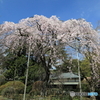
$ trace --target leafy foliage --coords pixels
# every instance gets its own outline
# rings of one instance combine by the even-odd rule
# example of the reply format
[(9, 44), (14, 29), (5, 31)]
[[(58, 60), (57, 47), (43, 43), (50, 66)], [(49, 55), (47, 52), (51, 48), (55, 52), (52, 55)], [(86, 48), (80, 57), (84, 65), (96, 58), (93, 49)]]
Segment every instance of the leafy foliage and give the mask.
[[(19, 81), (10, 81), (4, 84), (5, 84), (0, 86), (0, 92), (2, 92), (3, 90), (6, 91), (7, 90), (7, 91), (9, 90), (8, 87), (13, 87), (12, 89), (14, 88), (15, 91), (16, 93), (23, 93), (23, 90), (24, 90), (24, 84), (22, 82)], [(6, 88), (6, 89), (5, 88)], [(4, 89), (5, 89), (5, 90)]]
[(20, 81), (20, 77), (22, 80), (22, 78), (25, 74), (27, 61), (27, 58), (23, 55), (19, 57), (15, 57), (13, 54), (9, 54), (6, 56), (6, 60), (3, 65), (4, 67), (5, 69), (6, 67), (6, 70), (4, 74), (4, 75), (7, 79), (8, 80), (12, 80), (17, 79), (18, 80), (19, 79)]
[(10, 97), (13, 96), (14, 92), (14, 88), (10, 86), (11, 87), (7, 87), (3, 89), (1, 93), (2, 95), (2, 96), (6, 97)]
[(89, 62), (87, 59), (85, 59), (81, 61), (80, 65), (82, 73), (84, 73), (84, 74), (86, 77), (90, 77), (91, 75), (90, 63)]
[(6, 79), (4, 75), (2, 75), (4, 74), (0, 75), (0, 85), (4, 84), (5, 83), (5, 79)]

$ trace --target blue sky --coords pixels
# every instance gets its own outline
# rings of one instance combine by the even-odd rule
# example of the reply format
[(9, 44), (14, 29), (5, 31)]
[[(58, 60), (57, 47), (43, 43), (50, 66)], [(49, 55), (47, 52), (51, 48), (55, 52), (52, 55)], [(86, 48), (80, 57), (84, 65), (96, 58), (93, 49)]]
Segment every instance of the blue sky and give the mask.
[(94, 29), (97, 25), (97, 23), (100, 19), (100, 0), (0, 0), (0, 24), (1, 24), (5, 21), (12, 21), (16, 23), (21, 19), (33, 16), (36, 14), (39, 15), (43, 15), (47, 17), (49, 17), (53, 15), (55, 15), (61, 19), (59, 20), (66, 20), (70, 19), (75, 18), (75, 19), (82, 18), (86, 19), (87, 21), (92, 23), (94, 27)]

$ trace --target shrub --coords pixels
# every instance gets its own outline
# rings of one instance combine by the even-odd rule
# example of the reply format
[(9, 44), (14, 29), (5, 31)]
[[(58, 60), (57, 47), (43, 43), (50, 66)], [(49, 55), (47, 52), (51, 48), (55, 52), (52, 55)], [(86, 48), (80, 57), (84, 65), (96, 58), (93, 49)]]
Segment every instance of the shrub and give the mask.
[(23, 93), (24, 88), (24, 84), (22, 82), (18, 81), (10, 81), (5, 84), (0, 86), (0, 92), (4, 90), (6, 88), (11, 87), (9, 88), (13, 87), (13, 89), (14, 89), (16, 93)]
[(30, 84), (28, 84), (27, 87), (27, 91), (25, 92), (29, 93), (32, 89), (32, 85)]
[(7, 87), (1, 91), (3, 92), (1, 93), (3, 97), (11, 98), (9, 99), (11, 100), (22, 100), (22, 96), (18, 94), (15, 94), (15, 92), (14, 87), (13, 87), (9, 86), (11, 87)]
[(82, 91), (85, 92), (90, 92), (90, 88), (88, 82), (86, 81), (82, 81)]
[(5, 76), (1, 74), (0, 77), (0, 85), (2, 85), (5, 81)]
[(11, 97), (12, 96), (14, 92), (14, 88), (10, 86), (11, 87), (7, 87), (3, 89), (1, 93), (3, 95), (1, 96), (7, 97)]

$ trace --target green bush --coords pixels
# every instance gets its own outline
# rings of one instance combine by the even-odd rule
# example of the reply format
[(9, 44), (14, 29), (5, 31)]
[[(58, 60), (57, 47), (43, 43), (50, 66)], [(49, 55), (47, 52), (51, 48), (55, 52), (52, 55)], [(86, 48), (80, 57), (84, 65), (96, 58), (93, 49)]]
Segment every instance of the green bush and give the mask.
[(88, 83), (85, 81), (83, 82), (82, 83), (82, 91), (85, 92), (90, 92), (90, 88)]
[(5, 82), (5, 76), (1, 74), (0, 75), (0, 85), (4, 84)]
[[(15, 90), (16, 93), (23, 93), (24, 90), (24, 84), (21, 82), (20, 81), (9, 81), (9, 82), (7, 82), (6, 84), (0, 86), (0, 92), (2, 92), (2, 91), (6, 91), (6, 89), (8, 89), (9, 86), (10, 88), (13, 87), (14, 90)], [(5, 89), (5, 90), (4, 90)]]
[(30, 83), (28, 86), (27, 84), (27, 88), (26, 92), (29, 93), (32, 89), (32, 85)]
[(5, 97), (15, 100), (22, 100), (22, 96), (16, 93), (15, 92), (14, 87), (10, 87), (12, 86), (8, 87), (7, 87), (3, 89), (1, 94), (2, 94), (3, 97)]
[(14, 88), (10, 86), (11, 87), (7, 87), (3, 89), (1, 93), (3, 95), (1, 96), (7, 97), (11, 98), (9, 97), (13, 96), (14, 92)]

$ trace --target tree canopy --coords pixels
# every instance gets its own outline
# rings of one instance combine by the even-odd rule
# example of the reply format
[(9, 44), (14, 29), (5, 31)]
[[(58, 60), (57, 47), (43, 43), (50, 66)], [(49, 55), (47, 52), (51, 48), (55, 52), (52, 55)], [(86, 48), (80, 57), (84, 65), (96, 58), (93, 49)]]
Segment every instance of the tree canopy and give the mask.
[[(4, 50), (8, 49), (16, 56), (20, 57), (21, 55), (22, 54), (27, 57), (29, 52), (31, 52), (31, 57), (37, 64), (42, 66), (44, 68), (45, 72), (45, 77), (44, 81), (48, 81), (49, 79), (50, 73), (50, 69), (55, 63), (58, 59), (62, 59), (62, 61), (65, 61), (65, 57), (61, 56), (63, 55), (61, 52), (62, 48), (66, 48), (69, 47), (74, 49), (78, 52), (83, 56), (88, 59), (90, 68), (91, 70), (91, 77), (93, 81), (93, 85), (91, 84), (94, 88), (95, 84), (97, 84), (99, 76), (99, 66), (98, 66), (100, 62), (99, 56), (100, 54), (99, 49), (100, 51), (99, 40), (99, 36), (98, 32), (94, 30), (91, 24), (84, 19), (73, 19), (65, 21), (58, 20), (60, 19), (55, 16), (52, 16), (49, 18), (46, 17), (41, 15), (35, 15), (34, 17), (23, 19), (18, 22), (20, 23), (7, 22), (7, 21), (0, 25), (0, 39), (2, 46), (3, 48), (4, 46)], [(17, 65), (21, 65), (21, 63), (19, 60), (20, 64)], [(85, 63), (82, 63), (82, 67), (84, 64)], [(30, 46), (30, 51), (28, 49)]]

